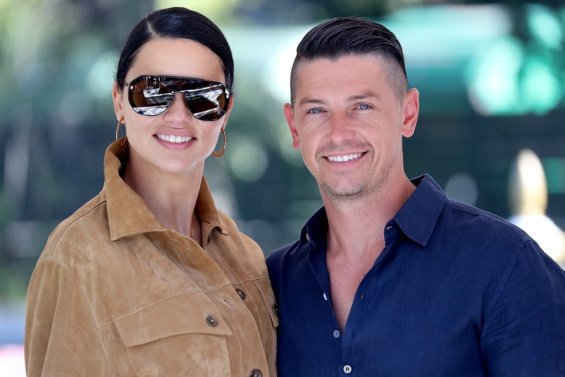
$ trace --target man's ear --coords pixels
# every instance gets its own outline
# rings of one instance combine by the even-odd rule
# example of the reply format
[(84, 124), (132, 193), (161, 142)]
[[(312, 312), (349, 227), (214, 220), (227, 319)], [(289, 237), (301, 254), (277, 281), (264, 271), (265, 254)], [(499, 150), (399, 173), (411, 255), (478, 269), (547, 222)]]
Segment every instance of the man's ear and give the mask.
[(294, 114), (291, 103), (286, 103), (284, 106), (284, 114), (291, 134), (293, 147), (296, 149), (300, 148), (300, 142), (294, 119)]
[(411, 137), (414, 134), (417, 123), (419, 112), (419, 93), (417, 89), (411, 87), (407, 92), (404, 98), (403, 103), (403, 122), (401, 130), (402, 135), (407, 138)]

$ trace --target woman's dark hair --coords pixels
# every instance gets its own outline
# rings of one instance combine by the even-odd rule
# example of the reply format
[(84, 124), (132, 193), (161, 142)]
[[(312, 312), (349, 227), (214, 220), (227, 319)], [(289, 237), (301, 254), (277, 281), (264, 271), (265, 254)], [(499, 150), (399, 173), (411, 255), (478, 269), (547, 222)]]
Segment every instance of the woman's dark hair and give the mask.
[(294, 99), (295, 89), (296, 69), (300, 62), (323, 58), (335, 59), (348, 54), (360, 55), (365, 54), (373, 54), (394, 62), (401, 70), (405, 79), (407, 78), (404, 57), (401, 45), (397, 38), (391, 31), (381, 24), (357, 17), (337, 17), (324, 22), (311, 29), (303, 38), (297, 47), (297, 54), (292, 67), (291, 76), (291, 98)]
[(227, 89), (231, 91), (234, 79), (234, 64), (231, 49), (222, 31), (209, 19), (200, 13), (181, 7), (174, 7), (154, 11), (138, 23), (131, 31), (122, 49), (117, 68), (115, 80), (119, 83), (123, 83), (137, 53), (141, 47), (151, 40), (158, 37), (169, 38), (180, 38), (189, 39), (204, 45), (216, 54), (222, 60)]

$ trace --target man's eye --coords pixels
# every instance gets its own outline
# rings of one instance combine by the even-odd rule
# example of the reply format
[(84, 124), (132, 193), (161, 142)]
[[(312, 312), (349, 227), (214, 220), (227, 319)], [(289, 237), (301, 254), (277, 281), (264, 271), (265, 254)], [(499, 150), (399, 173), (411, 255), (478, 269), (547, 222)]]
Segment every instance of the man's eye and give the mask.
[(364, 103), (362, 103), (357, 106), (359, 110), (367, 110), (372, 109), (372, 106), (368, 104)]
[(307, 114), (318, 114), (322, 112), (322, 109), (320, 108), (312, 108), (314, 109), (309, 109), (307, 112)]

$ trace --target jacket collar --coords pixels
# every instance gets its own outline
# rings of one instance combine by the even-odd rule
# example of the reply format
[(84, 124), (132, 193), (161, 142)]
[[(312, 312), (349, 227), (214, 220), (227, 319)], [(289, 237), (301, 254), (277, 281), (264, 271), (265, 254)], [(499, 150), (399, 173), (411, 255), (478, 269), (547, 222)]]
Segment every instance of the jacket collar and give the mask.
[[(151, 232), (170, 231), (158, 222), (141, 197), (128, 185), (124, 181), (121, 176), (129, 155), (129, 145), (120, 139), (109, 146), (105, 152), (104, 163), (104, 173), (105, 181), (103, 191), (107, 204), (110, 239), (114, 241), (124, 237)], [(218, 211), (213, 200), (210, 190), (206, 181), (203, 176), (195, 207), (195, 210), (201, 221), (203, 240), (210, 240), (210, 236), (213, 229), (218, 228), (222, 234), (227, 234), (223, 229)]]

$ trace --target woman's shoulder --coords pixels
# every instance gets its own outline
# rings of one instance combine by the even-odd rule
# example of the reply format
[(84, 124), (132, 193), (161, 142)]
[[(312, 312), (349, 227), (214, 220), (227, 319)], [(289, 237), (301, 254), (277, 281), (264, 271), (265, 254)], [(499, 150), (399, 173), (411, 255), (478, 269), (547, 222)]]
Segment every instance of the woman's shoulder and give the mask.
[(220, 221), (224, 232), (230, 237), (234, 237), (241, 241), (245, 250), (247, 255), (258, 259), (263, 261), (265, 257), (264, 253), (262, 249), (256, 241), (250, 236), (244, 232), (240, 230), (235, 220), (231, 217), (223, 212), (219, 211)]
[(46, 244), (40, 258), (65, 258), (69, 252), (79, 249), (83, 250), (88, 249), (89, 245), (102, 242), (104, 239), (109, 240), (108, 221), (104, 194), (102, 192), (87, 202), (68, 217), (59, 223), (48, 237)]

